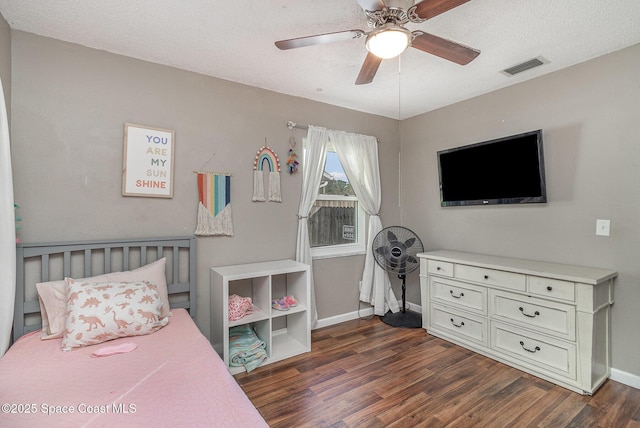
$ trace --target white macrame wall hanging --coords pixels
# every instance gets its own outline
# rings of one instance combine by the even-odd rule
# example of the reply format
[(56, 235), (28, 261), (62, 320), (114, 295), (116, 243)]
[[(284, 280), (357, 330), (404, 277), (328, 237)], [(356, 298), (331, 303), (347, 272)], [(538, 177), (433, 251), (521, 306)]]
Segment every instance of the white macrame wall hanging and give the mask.
[[(257, 153), (255, 158), (253, 167), (254, 171), (254, 188), (253, 201), (267, 201), (281, 202), (280, 175), (280, 166), (279, 159), (275, 152), (265, 144)], [(268, 177), (269, 181), (268, 186), (268, 197), (265, 197), (264, 182), (264, 169), (265, 163), (269, 172)]]

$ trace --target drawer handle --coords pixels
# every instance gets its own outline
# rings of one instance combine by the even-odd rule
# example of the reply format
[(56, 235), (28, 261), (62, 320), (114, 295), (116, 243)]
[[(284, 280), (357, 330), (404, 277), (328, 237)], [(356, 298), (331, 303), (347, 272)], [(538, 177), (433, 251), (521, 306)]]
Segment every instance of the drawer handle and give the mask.
[(519, 307), (519, 309), (522, 313), (523, 315), (531, 318), (535, 318), (535, 317), (540, 315), (541, 314), (537, 311), (535, 311), (533, 315), (529, 314), (525, 312), (524, 311), (523, 307)]
[(484, 275), (484, 279), (487, 280), (489, 279), (489, 276), (488, 275)]
[(548, 286), (546, 287), (547, 291), (552, 291), (553, 287), (552, 289), (552, 286)]
[(520, 344), (523, 349), (528, 352), (532, 353), (536, 353), (536, 352), (541, 350), (539, 346), (537, 346), (532, 350), (524, 346), (524, 342), (522, 341), (520, 341)]
[(459, 295), (455, 295), (452, 289), (451, 291), (450, 289), (450, 293), (454, 298), (459, 299), (463, 297), (464, 297), (464, 293), (462, 292), (461, 291)]
[(436, 270), (439, 270), (437, 271), (441, 270), (441, 268), (439, 265), (437, 268), (436, 266)]
[(450, 320), (453, 326), (460, 328), (463, 326), (464, 326), (464, 322), (461, 321), (460, 324), (457, 324), (455, 323), (453, 318), (450, 319)]

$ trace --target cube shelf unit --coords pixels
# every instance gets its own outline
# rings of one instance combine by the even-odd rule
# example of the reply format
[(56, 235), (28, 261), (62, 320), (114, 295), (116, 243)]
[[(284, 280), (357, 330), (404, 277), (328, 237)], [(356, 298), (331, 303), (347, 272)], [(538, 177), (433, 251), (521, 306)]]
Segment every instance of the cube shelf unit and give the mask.
[[(211, 343), (229, 369), (232, 374), (243, 372), (244, 367), (229, 367), (229, 329), (235, 326), (249, 324), (261, 340), (265, 342), (268, 358), (262, 365), (276, 362), (311, 350), (310, 276), (310, 270), (308, 265), (291, 260), (273, 261), (217, 267), (211, 268), (210, 276), (211, 286)], [(253, 303), (259, 310), (238, 320), (228, 321), (228, 306), (229, 296), (234, 294), (251, 298)], [(271, 303), (273, 299), (284, 297), (286, 295), (293, 295), (299, 304), (285, 311), (273, 309)]]

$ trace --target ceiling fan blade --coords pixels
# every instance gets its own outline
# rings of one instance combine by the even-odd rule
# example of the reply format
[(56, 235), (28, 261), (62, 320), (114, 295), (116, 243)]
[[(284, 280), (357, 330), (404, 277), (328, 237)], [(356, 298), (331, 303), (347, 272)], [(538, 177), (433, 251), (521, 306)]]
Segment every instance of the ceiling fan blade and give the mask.
[(434, 17), (447, 11), (463, 4), (471, 0), (424, 0), (415, 6), (415, 13), (422, 19), (426, 20)]
[(385, 5), (384, 1), (380, 0), (357, 0), (358, 3), (363, 10), (368, 11), (375, 11), (382, 10), (385, 6)]
[(354, 39), (361, 38), (365, 33), (361, 30), (356, 29), (352, 30), (349, 30), (338, 32), (322, 34), (279, 41), (275, 42), (275, 44), (279, 49), (284, 50), (309, 46), (313, 45), (329, 43)]
[(376, 56), (371, 53), (367, 53), (367, 55), (355, 83), (357, 85), (361, 85), (371, 83), (382, 61), (382, 59)]
[(428, 53), (432, 54), (461, 65), (466, 65), (479, 55), (480, 51), (443, 38), (419, 31), (413, 32), (414, 37), (411, 43), (412, 47)]

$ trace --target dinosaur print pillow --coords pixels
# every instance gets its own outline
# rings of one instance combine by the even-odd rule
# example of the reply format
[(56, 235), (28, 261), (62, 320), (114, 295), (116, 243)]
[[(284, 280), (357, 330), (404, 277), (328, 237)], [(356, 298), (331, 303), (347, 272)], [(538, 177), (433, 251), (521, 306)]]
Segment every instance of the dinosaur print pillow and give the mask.
[[(67, 282), (62, 280), (36, 283), (42, 318), (42, 326), (41, 339), (57, 339), (63, 336), (66, 317), (66, 308)], [(79, 279), (75, 281), (94, 282), (105, 282), (109, 281), (128, 282), (147, 280), (157, 285), (159, 294), (164, 304), (161, 315), (162, 318), (171, 314), (165, 274), (166, 258), (165, 257), (133, 270), (121, 272), (114, 272), (96, 276)]]
[(130, 282), (89, 282), (67, 278), (66, 280), (68, 287), (66, 303), (67, 312), (61, 348), (66, 351), (79, 347), (97, 344), (121, 337), (144, 335), (152, 333), (165, 326), (168, 322), (168, 317), (161, 318), (163, 303), (158, 291), (158, 286), (148, 281)]

